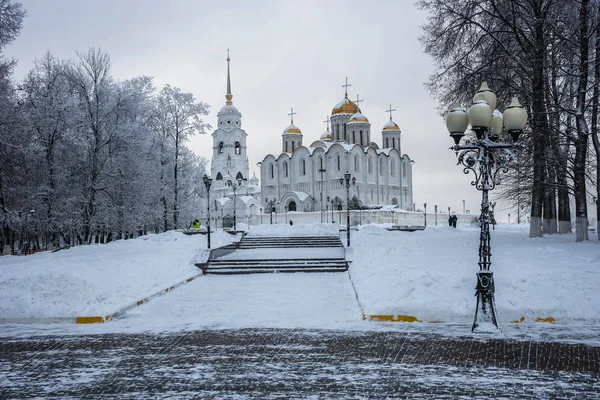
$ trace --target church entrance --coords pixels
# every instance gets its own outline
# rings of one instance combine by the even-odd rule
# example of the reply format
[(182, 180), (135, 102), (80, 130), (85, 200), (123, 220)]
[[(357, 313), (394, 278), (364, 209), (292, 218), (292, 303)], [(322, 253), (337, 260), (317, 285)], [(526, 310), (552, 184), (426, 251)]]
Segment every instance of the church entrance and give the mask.
[(288, 206), (288, 211), (297, 211), (297, 206), (295, 202), (293, 201), (291, 201)]

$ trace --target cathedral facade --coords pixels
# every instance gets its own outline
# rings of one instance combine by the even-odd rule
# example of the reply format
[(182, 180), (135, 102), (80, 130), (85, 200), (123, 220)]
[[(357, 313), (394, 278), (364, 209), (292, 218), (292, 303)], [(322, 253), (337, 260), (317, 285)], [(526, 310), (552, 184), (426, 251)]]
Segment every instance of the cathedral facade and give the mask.
[(293, 122), (293, 109), (290, 114), (292, 118), (289, 126), (284, 129), (282, 136), (282, 151), (278, 154), (267, 154), (260, 163), (261, 200), (264, 210), (285, 211), (303, 211), (307, 212), (346, 208), (348, 199), (346, 184), (340, 180), (346, 173), (350, 174), (349, 196), (351, 207), (377, 208), (386, 205), (397, 205), (400, 209), (413, 210), (412, 171), (413, 160), (401, 152), (401, 129), (392, 119), (392, 110), (390, 105), (390, 120), (382, 126), (381, 147), (372, 140), (371, 124), (357, 104), (349, 99), (347, 89), (344, 98), (332, 108), (330, 119), (331, 127), (309, 146), (303, 145), (303, 133)]

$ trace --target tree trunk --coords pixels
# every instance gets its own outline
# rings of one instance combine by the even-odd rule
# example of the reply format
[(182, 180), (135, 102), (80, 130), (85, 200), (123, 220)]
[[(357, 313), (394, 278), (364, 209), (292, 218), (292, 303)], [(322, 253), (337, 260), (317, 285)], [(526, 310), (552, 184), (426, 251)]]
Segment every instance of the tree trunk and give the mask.
[(548, 134), (548, 130), (547, 115), (545, 105), (544, 74), (545, 43), (544, 32), (544, 24), (540, 9), (536, 10), (535, 20), (534, 47), (532, 57), (532, 84), (533, 140), (533, 181), (531, 203), (530, 231), (528, 236), (533, 237), (540, 237), (543, 235), (542, 230), (542, 215), (545, 189), (543, 184), (544, 174), (544, 156)]
[[(598, 136), (598, 118), (600, 95), (600, 22), (597, 17), (596, 23), (595, 48), (595, 59), (594, 80), (592, 106), (591, 134), (596, 157), (596, 192), (595, 201), (597, 226), (596, 227), (596, 231), (599, 242), (600, 240), (600, 140)], [(597, 16), (600, 15), (600, 3), (598, 6)]]
[(576, 215), (576, 242), (588, 240), (588, 225), (587, 204), (586, 181), (586, 167), (589, 130), (585, 118), (586, 96), (589, 68), (588, 60), (589, 50), (588, 25), (588, 0), (582, 0), (580, 11), (580, 35), (579, 40), (580, 48), (579, 75), (576, 110), (575, 117), (577, 132), (577, 136), (573, 139), (575, 146), (575, 156), (573, 168), (573, 175)]

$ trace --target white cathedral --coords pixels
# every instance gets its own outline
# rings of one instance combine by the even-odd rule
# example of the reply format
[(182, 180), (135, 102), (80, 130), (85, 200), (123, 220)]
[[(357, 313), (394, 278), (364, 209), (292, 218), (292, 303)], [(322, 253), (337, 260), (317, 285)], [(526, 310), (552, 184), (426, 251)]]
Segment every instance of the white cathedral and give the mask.
[[(308, 146), (303, 146), (303, 133), (293, 122), (294, 111), (290, 112), (291, 124), (284, 129), (282, 136), (282, 152), (278, 154), (267, 154), (260, 163), (260, 187), (256, 176), (248, 180), (247, 134), (241, 127), (241, 114), (232, 101), (229, 64), (230, 60), (228, 55), (226, 105), (218, 112), (218, 126), (213, 135), (213, 155), (211, 167), (213, 182), (211, 193), (216, 199), (210, 212), (216, 212), (215, 219), (228, 220), (236, 210), (238, 222), (257, 218), (260, 213), (292, 211), (310, 212), (346, 208), (348, 196), (354, 204), (369, 208), (376, 208), (387, 205), (395, 205), (402, 209), (409, 210), (413, 209), (412, 172), (412, 161), (407, 154), (401, 154), (401, 129), (392, 119), (392, 107), (388, 110), (391, 119), (382, 126), (382, 148), (371, 139), (371, 124), (358, 106), (359, 98), (356, 103), (348, 99), (348, 84), (346, 80), (344, 98), (333, 108), (326, 132)], [(346, 173), (350, 174), (349, 197), (345, 183), (340, 180)]]
[(282, 133), (282, 153), (273, 155), (269, 154), (261, 161), (261, 194), (263, 205), (274, 204), (281, 210), (294, 211), (316, 211), (328, 209), (330, 205), (334, 209), (346, 208), (347, 198), (346, 183), (339, 180), (348, 172), (351, 178), (349, 193), (349, 197), (354, 204), (369, 208), (375, 208), (386, 205), (396, 205), (400, 208), (408, 210), (413, 209), (412, 175), (412, 162), (408, 155), (401, 153), (401, 129), (392, 119), (390, 106), (390, 119), (382, 128), (382, 148), (372, 141), (370, 123), (357, 104), (348, 99), (347, 83), (344, 98), (333, 107), (331, 114), (331, 133), (329, 129), (307, 147), (303, 145), (303, 136), (301, 131), (293, 122), (293, 109), (290, 114), (292, 118), (291, 123)]

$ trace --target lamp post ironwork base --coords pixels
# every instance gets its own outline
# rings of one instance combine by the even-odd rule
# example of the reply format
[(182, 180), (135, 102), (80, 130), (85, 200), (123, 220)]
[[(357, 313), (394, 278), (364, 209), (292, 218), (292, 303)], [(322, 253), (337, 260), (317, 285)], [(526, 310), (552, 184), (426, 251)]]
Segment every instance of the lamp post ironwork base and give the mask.
[(493, 272), (489, 271), (479, 271), (477, 274), (477, 280), (476, 291), (477, 303), (473, 325), (472, 332), (479, 330), (489, 331), (493, 327), (498, 330), (498, 320), (495, 307), (494, 294), (495, 289), (494, 287)]

